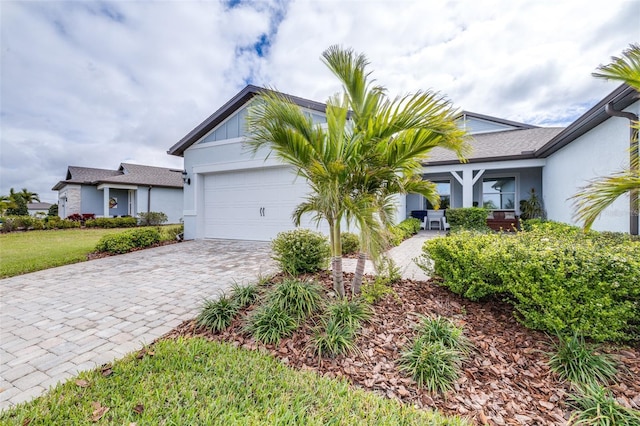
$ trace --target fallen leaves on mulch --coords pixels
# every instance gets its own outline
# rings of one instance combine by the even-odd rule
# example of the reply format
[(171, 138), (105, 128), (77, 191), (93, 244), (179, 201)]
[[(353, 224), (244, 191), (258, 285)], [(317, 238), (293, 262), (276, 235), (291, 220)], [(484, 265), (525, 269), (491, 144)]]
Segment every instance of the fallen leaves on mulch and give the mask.
[[(228, 329), (220, 333), (212, 333), (197, 326), (194, 320), (186, 321), (162, 338), (198, 336), (213, 340), (230, 342), (246, 349), (265, 348), (285, 364), (301, 370), (314, 370), (326, 376), (346, 378), (357, 386), (400, 401), (425, 408), (434, 408), (449, 414), (463, 415), (478, 424), (503, 425), (565, 425), (571, 413), (565, 401), (571, 390), (568, 384), (560, 382), (547, 366), (548, 354), (552, 349), (551, 338), (543, 333), (527, 329), (517, 322), (509, 305), (498, 301), (470, 302), (437, 285), (436, 281), (422, 282), (403, 280), (393, 286), (395, 292), (374, 305), (375, 317), (362, 328), (358, 341), (359, 353), (335, 358), (318, 360), (307, 348), (312, 333), (313, 321), (308, 321), (290, 338), (282, 339), (279, 345), (264, 345), (243, 334), (241, 329), (244, 316), (236, 319)], [(415, 335), (414, 327), (423, 315), (443, 315), (464, 327), (465, 332), (476, 348), (464, 365), (463, 373), (455, 385), (455, 389), (443, 395), (430, 393), (419, 388), (414, 381), (400, 372), (397, 363), (401, 351)], [(615, 385), (609, 387), (621, 405), (640, 410), (640, 348), (612, 348), (606, 350), (614, 354), (622, 366)], [(332, 283), (329, 273), (323, 273), (316, 276), (330, 292)], [(345, 282), (350, 282), (352, 274), (345, 274)]]

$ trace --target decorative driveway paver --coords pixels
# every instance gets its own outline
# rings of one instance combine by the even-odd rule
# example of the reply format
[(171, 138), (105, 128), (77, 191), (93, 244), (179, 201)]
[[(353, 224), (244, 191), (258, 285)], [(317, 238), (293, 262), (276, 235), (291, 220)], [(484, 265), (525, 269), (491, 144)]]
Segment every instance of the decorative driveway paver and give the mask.
[(75, 375), (80, 371), (93, 368), (139, 348), (167, 332), (183, 321), (196, 315), (204, 298), (216, 297), (236, 282), (240, 284), (254, 282), (259, 275), (267, 275), (278, 269), (270, 257), (270, 244), (265, 242), (207, 240), (191, 241), (60, 267), (0, 280), (0, 410), (40, 395), (50, 387)]

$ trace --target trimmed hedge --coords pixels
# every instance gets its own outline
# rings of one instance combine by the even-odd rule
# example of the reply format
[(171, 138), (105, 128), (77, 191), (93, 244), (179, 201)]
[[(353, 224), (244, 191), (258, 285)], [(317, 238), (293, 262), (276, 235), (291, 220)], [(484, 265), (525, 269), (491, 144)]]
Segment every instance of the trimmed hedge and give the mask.
[(462, 231), (446, 237), (427, 241), (423, 248), (423, 268), (443, 278), (443, 285), (452, 291), (472, 300), (477, 300), (493, 296), (504, 298), (514, 306), (519, 320), (527, 327), (565, 334), (578, 333), (598, 341), (629, 341), (640, 337), (640, 244), (621, 234), (591, 232), (586, 234), (579, 228), (546, 222), (532, 225), (529, 231), (512, 235), (475, 233)]
[(102, 237), (99, 241), (96, 247), (96, 251), (103, 252), (107, 252), (113, 254), (120, 254), (129, 252), (136, 248), (141, 248), (148, 247), (161, 241), (161, 234), (157, 228), (137, 228), (139, 229), (129, 230), (115, 234), (109, 234)]
[(487, 231), (489, 230), (486, 221), (488, 214), (488, 210), (483, 208), (473, 207), (468, 208), (459, 208), (447, 209), (445, 214), (452, 231), (457, 231), (462, 229), (466, 230)]
[(422, 223), (419, 219), (415, 218), (407, 218), (398, 224), (393, 226), (389, 229), (389, 242), (391, 246), (397, 246), (405, 240), (418, 233), (421, 227)]
[(98, 218), (86, 220), (85, 226), (91, 228), (117, 228), (136, 227), (138, 224), (137, 219), (133, 217), (126, 217), (106, 218)]
[(43, 219), (38, 218), (27, 215), (22, 216), (7, 216), (0, 218), (1, 227), (0, 232), (6, 233), (10, 232), (19, 231), (51, 229), (60, 229), (79, 228), (81, 224), (72, 220), (62, 219), (56, 216), (47, 216)]
[(345, 232), (341, 234), (342, 255), (349, 254), (357, 253), (360, 249), (360, 243), (359, 239), (357, 235), (349, 232)]

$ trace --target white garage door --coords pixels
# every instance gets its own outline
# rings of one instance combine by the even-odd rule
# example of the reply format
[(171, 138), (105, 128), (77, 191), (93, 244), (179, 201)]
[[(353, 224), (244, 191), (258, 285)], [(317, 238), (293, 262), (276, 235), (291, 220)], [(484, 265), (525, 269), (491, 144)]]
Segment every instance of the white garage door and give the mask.
[[(304, 199), (308, 191), (308, 186), (302, 178), (297, 178), (291, 170), (286, 168), (264, 168), (211, 174), (205, 176), (204, 182), (205, 238), (240, 239), (269, 241), (282, 231), (293, 229), (292, 213), (297, 205)], [(313, 224), (303, 222), (302, 227), (316, 228)]]

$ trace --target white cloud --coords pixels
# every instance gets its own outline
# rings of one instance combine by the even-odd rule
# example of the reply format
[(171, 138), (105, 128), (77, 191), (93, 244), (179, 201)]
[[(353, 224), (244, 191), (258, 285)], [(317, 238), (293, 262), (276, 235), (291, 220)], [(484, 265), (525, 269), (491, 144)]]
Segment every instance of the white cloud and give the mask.
[[(181, 158), (167, 156), (165, 151), (250, 81), (321, 102), (340, 88), (320, 59), (321, 52), (334, 43), (348, 46), (368, 55), (375, 78), (394, 95), (431, 87), (445, 93), (461, 109), (532, 123), (566, 124), (614, 88), (615, 83), (604, 83), (589, 76), (595, 67), (639, 39), (640, 1), (587, 2), (579, 1), (488, 1), (474, 2), (273, 0), (269, 1), (241, 1), (233, 6), (220, 2), (124, 2), (1, 2), (1, 112), (0, 195), (12, 188), (27, 187), (49, 201), (56, 199), (50, 188), (64, 176), (67, 165), (114, 168), (122, 161), (181, 168)], [(266, 35), (263, 56), (253, 48)]]

